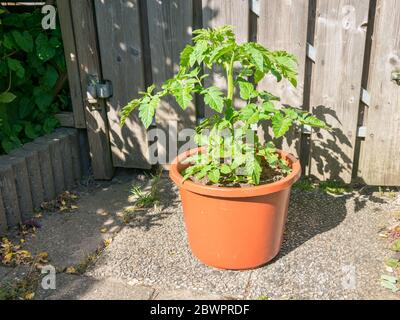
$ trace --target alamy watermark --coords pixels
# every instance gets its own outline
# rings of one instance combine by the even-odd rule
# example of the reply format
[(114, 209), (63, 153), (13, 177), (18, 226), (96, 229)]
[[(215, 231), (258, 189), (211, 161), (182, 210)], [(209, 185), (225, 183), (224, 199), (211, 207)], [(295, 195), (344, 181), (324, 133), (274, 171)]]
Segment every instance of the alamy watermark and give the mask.
[(357, 282), (356, 279), (356, 270), (355, 266), (351, 265), (345, 265), (347, 266), (342, 266), (343, 277), (341, 282), (343, 289), (349, 290), (353, 290), (356, 289)]
[[(184, 128), (178, 131), (178, 121), (174, 120), (169, 120), (161, 127), (150, 128), (147, 132), (149, 161), (151, 165), (162, 164), (160, 165), (171, 163), (177, 155), (198, 147), (204, 145), (208, 145), (212, 147), (213, 151), (210, 155), (215, 162), (221, 163), (221, 161), (226, 163), (232, 160), (231, 155), (243, 151), (239, 150), (239, 146), (235, 141), (241, 140), (247, 145), (244, 155), (248, 153), (255, 153), (255, 142), (257, 138), (257, 131), (250, 129), (245, 132), (239, 127), (232, 130), (225, 129), (213, 134), (213, 138), (209, 139), (211, 132), (208, 128), (202, 130), (201, 133), (192, 128)], [(229, 155), (225, 157), (220, 155)]]
[(41, 24), (43, 29), (45, 30), (49, 30), (49, 29), (53, 30), (56, 29), (56, 8), (52, 5), (44, 5), (41, 10), (41, 13), (45, 15), (44, 16), (42, 19)]
[(41, 274), (44, 275), (41, 282), (41, 285), (44, 290), (55, 290), (56, 288), (56, 270), (54, 266), (50, 265), (44, 265), (41, 270)]

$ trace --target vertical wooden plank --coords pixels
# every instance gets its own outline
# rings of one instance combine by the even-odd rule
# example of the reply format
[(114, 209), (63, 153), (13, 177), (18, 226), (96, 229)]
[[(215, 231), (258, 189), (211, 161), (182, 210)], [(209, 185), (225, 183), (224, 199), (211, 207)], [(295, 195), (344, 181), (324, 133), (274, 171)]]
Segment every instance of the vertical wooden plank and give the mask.
[(12, 167), (8, 164), (0, 160), (0, 195), (1, 195), (5, 211), (7, 223), (8, 227), (13, 227), (21, 223), (21, 216), (18, 201), (17, 191), (16, 186), (14, 173)]
[(79, 139), (78, 130), (74, 129), (64, 129), (69, 133), (69, 137), (71, 148), (71, 153), (73, 168), (73, 172), (74, 180), (77, 182), (81, 180), (82, 174), (81, 155), (79, 143)]
[(6, 213), (2, 197), (0, 194), (0, 236), (6, 233), (7, 229), (7, 226)]
[[(165, 80), (172, 78), (179, 69), (180, 53), (187, 43), (191, 43), (191, 36), (193, 21), (193, 5), (192, 0), (178, 0), (174, 1), (158, 0), (148, 0), (147, 5), (149, 32), (149, 37), (151, 53), (152, 75), (153, 81), (156, 85), (159, 88)], [(175, 124), (177, 121), (177, 129), (191, 128), (195, 127), (196, 115), (194, 104), (189, 105), (184, 112), (173, 98), (167, 98), (162, 100), (159, 107), (156, 112), (156, 121), (157, 127), (164, 131), (168, 138), (169, 126), (172, 127), (170, 133), (175, 131)], [(172, 156), (177, 153), (175, 146), (167, 144), (166, 151), (164, 146), (159, 145), (159, 155), (165, 151)], [(176, 140), (175, 134), (172, 138), (172, 140)], [(167, 157), (167, 161), (173, 161)]]
[(316, 9), (316, 20), (314, 44), (316, 51), (316, 60), (312, 72), (310, 103), (313, 114), (327, 122), (332, 127), (331, 131), (317, 130), (312, 133), (310, 168), (310, 175), (322, 180), (329, 179), (340, 179), (347, 183), (351, 181), (357, 125), (365, 44), (369, 5), (369, 0), (340, 0), (336, 1), (318, 1)]
[(400, 184), (400, 163), (395, 159), (399, 156), (400, 144), (400, 88), (398, 84), (391, 80), (391, 74), (396, 71), (400, 72), (400, 2), (395, 0), (378, 0), (377, 4), (369, 74), (368, 89), (371, 96), (371, 102), (366, 115), (364, 124), (367, 128), (367, 136), (361, 146), (360, 158), (359, 175), (365, 183), (373, 185), (391, 186)]
[(123, 0), (108, 2), (101, 0), (95, 0), (99, 45), (101, 55), (103, 76), (106, 80), (111, 80), (113, 84), (113, 96), (107, 100), (107, 114), (109, 123), (111, 148), (114, 166), (123, 167), (142, 168), (146, 169), (150, 168), (148, 157), (148, 145), (147, 132), (138, 118), (137, 112), (133, 112), (127, 121), (124, 127), (120, 128), (120, 110), (131, 100), (138, 97), (138, 92), (145, 90), (143, 52), (141, 42), (141, 30), (138, 0)]
[(40, 207), (44, 200), (44, 192), (42, 176), (41, 177), (40, 162), (39, 155), (37, 150), (32, 150), (16, 149), (9, 154), (12, 156), (25, 158), (26, 160), (29, 177), (30, 187), (32, 198), (34, 208), (40, 208)]
[(203, 28), (214, 28), (229, 25), (233, 26), (237, 41), (240, 43), (248, 41), (249, 31), (249, 16), (250, 12), (249, 10), (250, 6), (248, 0), (202, 0), (202, 4)]
[[(87, 85), (89, 81), (90, 76), (96, 76), (102, 78), (98, 44), (97, 41), (97, 33), (93, 0), (86, 1), (74, 1), (71, 7), (77, 54), (79, 63), (80, 71), (81, 88), (82, 92), (86, 92)], [(89, 104), (85, 99), (85, 116), (93, 170), (95, 179), (106, 180), (112, 178), (114, 171), (111, 155), (109, 136), (109, 131), (105, 103), (99, 99), (98, 104), (94, 105)]]
[(55, 138), (53, 133), (52, 135), (47, 135), (39, 138), (35, 140), (35, 143), (40, 144), (49, 145), (49, 151), (51, 162), (51, 169), (53, 174), (54, 180), (54, 184), (56, 195), (61, 194), (65, 189), (64, 173), (60, 139)]
[(64, 128), (58, 128), (51, 136), (52, 138), (58, 140), (60, 144), (60, 148), (62, 161), (62, 165), (64, 180), (65, 189), (70, 191), (73, 186), (75, 182), (74, 177), (74, 173), (72, 155), (72, 150), (70, 142), (68, 129)]
[(70, 137), (66, 136), (60, 139), (61, 141), (61, 148), (63, 159), (64, 179), (67, 190), (71, 190), (75, 184), (73, 167), (71, 146), (69, 142), (69, 138)]
[(67, 68), (70, 92), (74, 116), (74, 123), (76, 128), (86, 128), (85, 112), (80, 82), (79, 65), (78, 63), (75, 45), (75, 38), (71, 14), (70, 1), (68, 0), (57, 0), (57, 5), (58, 13), (62, 35), (66, 64)]
[[(249, 39), (249, 28), (250, 6), (248, 0), (202, 0), (202, 4), (203, 28), (214, 28), (226, 25), (230, 25), (234, 27), (234, 31), (236, 36), (236, 40), (240, 43), (247, 42)], [(216, 68), (213, 71), (205, 69), (205, 73), (210, 75), (205, 81), (206, 86), (215, 85), (224, 90), (225, 91), (227, 86), (225, 76), (222, 69), (221, 71)], [(207, 106), (204, 111), (206, 118), (216, 113)], [(235, 97), (235, 106), (239, 106), (243, 103)]]
[[(271, 0), (267, 1), (260, 1), (260, 14), (258, 19), (257, 34), (257, 41), (266, 47), (271, 50), (285, 50), (295, 55), (298, 60), (298, 84), (297, 88), (293, 87), (288, 81), (284, 80), (278, 83), (273, 75), (267, 76), (260, 84), (260, 88), (264, 89), (280, 97), (282, 105), (288, 105), (298, 108), (303, 108), (303, 98), (306, 56), (307, 31), (309, 4), (308, 0)], [(293, 129), (282, 142), (281, 147), (297, 156), (299, 155), (300, 147), (300, 130)], [(269, 130), (265, 126), (264, 131)]]
[(0, 162), (6, 163), (12, 166), (14, 173), (19, 206), (21, 214), (22, 220), (24, 221), (31, 218), (33, 215), (33, 203), (31, 193), (29, 177), (27, 165), (25, 158), (21, 157), (16, 157), (8, 155), (4, 155), (0, 157)]
[(54, 199), (56, 194), (55, 195), (55, 190), (53, 172), (51, 168), (51, 161), (49, 149), (49, 145), (42, 145), (31, 142), (24, 145), (23, 149), (30, 151), (37, 152), (38, 154), (40, 170), (42, 181), (43, 183), (44, 201), (49, 201)]

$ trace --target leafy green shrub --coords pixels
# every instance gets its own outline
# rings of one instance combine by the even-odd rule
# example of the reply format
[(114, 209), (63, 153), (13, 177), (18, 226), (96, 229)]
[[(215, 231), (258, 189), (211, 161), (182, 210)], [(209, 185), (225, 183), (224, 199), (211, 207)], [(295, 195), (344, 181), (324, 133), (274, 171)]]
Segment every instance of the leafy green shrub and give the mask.
[(68, 98), (66, 85), (66, 69), (61, 38), (61, 34), (59, 26), (54, 30), (43, 30), (41, 24), (43, 16), (38, 8), (30, 12), (11, 12), (0, 6), (0, 136), (1, 142), (0, 153), (6, 153), (39, 136), (51, 132), (58, 126), (58, 121), (53, 115), (59, 111), (66, 109), (70, 104)]
[[(139, 108), (139, 116), (145, 127), (149, 127), (161, 98), (171, 94), (183, 110), (187, 108), (196, 93), (203, 96), (205, 104), (218, 114), (204, 120), (196, 129), (195, 141), (200, 146), (206, 146), (206, 152), (194, 156), (189, 159), (191, 164), (183, 173), (185, 179), (190, 178), (206, 183), (221, 184), (225, 186), (254, 185), (276, 180), (288, 174), (291, 170), (286, 161), (280, 157), (272, 141), (261, 144), (251, 127), (261, 121), (269, 121), (275, 138), (283, 137), (293, 124), (326, 128), (325, 123), (307, 112), (287, 106), (276, 106), (280, 98), (264, 90), (257, 90), (257, 84), (268, 74), (272, 74), (279, 82), (285, 77), (293, 86), (297, 85), (296, 58), (285, 51), (270, 51), (257, 43), (251, 42), (240, 44), (236, 42), (232, 27), (227, 26), (217, 29), (201, 29), (193, 32), (194, 45), (187, 45), (181, 53), (180, 68), (176, 76), (166, 81), (157, 93), (153, 84), (141, 97), (130, 102), (123, 110), (121, 116), (121, 125), (135, 108)], [(226, 95), (216, 86), (204, 87), (204, 80), (208, 75), (201, 72), (204, 64), (210, 70), (216, 65), (226, 71), (227, 91)], [(239, 90), (240, 98), (246, 102), (245, 106), (239, 109), (234, 107), (234, 97), (235, 89)]]

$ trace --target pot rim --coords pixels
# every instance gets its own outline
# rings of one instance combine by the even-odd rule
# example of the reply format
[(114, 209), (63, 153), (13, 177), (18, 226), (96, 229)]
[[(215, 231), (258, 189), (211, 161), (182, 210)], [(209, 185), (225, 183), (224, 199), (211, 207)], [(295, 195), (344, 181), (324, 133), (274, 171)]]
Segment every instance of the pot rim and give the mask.
[(290, 187), (301, 177), (301, 170), (300, 161), (292, 155), (284, 151), (278, 149), (277, 151), (280, 155), (282, 157), (289, 161), (289, 163), (292, 168), (292, 172), (284, 178), (275, 182), (251, 187), (222, 187), (203, 185), (186, 179), (182, 184), (181, 182), (183, 178), (178, 169), (178, 165), (184, 160), (195, 153), (203, 151), (206, 147), (199, 147), (197, 148), (191, 149), (177, 156), (171, 164), (169, 175), (178, 187), (192, 192), (207, 196), (229, 198), (239, 198), (261, 196), (281, 191)]

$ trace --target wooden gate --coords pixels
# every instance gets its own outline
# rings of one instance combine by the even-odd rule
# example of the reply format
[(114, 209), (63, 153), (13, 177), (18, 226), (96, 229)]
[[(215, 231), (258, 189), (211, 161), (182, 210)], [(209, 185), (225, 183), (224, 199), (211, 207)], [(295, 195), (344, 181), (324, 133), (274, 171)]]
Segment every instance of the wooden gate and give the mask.
[[(74, 104), (75, 127), (87, 128), (95, 177), (106, 180), (112, 176), (114, 167), (150, 168), (148, 134), (138, 120), (137, 115), (132, 115), (124, 128), (119, 127), (119, 112), (125, 104), (152, 83), (159, 85), (177, 71), (180, 50), (190, 41), (192, 29), (203, 27), (215, 27), (227, 24), (235, 26), (238, 41), (257, 41), (272, 49), (282, 49), (295, 53), (299, 60), (299, 87), (295, 89), (283, 82), (278, 84), (267, 78), (261, 85), (283, 96), (283, 102), (310, 111), (328, 122), (333, 128), (329, 131), (293, 130), (288, 138), (276, 143), (301, 158), (305, 174), (322, 180), (337, 179), (347, 182), (357, 179), (372, 185), (400, 185), (400, 163), (394, 160), (400, 151), (400, 79), (400, 42), (400, 1), (392, 0), (149, 0), (87, 0), (81, 1), (57, 0), (66, 51), (71, 91)], [(172, 99), (164, 99), (156, 114), (156, 125), (166, 130), (170, 120), (177, 120), (179, 129), (192, 128), (205, 113), (202, 102), (197, 100), (184, 113)], [(114, 94), (106, 99), (99, 98), (93, 105), (87, 98), (87, 87), (96, 77), (101, 81), (110, 80)], [(225, 85), (216, 73), (213, 78), (218, 85)], [(269, 136), (269, 128), (262, 128), (267, 140)]]

